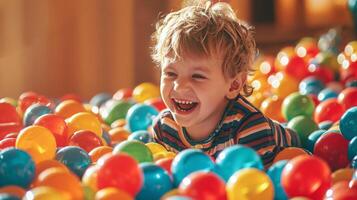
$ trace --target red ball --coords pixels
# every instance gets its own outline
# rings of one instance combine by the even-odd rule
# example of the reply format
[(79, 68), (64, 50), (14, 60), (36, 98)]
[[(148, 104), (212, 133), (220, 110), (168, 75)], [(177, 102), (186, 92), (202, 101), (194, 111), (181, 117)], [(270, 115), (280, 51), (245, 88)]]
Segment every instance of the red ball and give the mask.
[(301, 80), (308, 76), (310, 74), (308, 70), (307, 64), (303, 58), (296, 56), (294, 56), (290, 58), (288, 62), (285, 66), (284, 71), (289, 75), (296, 78), (296, 79), (300, 81)]
[(14, 132), (19, 132), (23, 127), (21, 123), (17, 123), (11, 122), (13, 123), (0, 123), (0, 140), (4, 138), (8, 134)]
[(89, 153), (91, 150), (95, 148), (103, 145), (101, 138), (100, 139), (94, 132), (87, 130), (81, 130), (76, 132), (70, 137), (69, 141), (69, 145), (76, 146), (78, 146), (85, 150), (85, 151)]
[(116, 100), (126, 100), (131, 98), (132, 96), (132, 92), (134, 91), (130, 88), (122, 88), (124, 89), (120, 89), (113, 95), (113, 99)]
[(17, 138), (6, 138), (0, 141), (0, 150), (3, 149), (10, 147), (15, 147), (16, 139)]
[(98, 189), (102, 189), (108, 187), (114, 187), (124, 191), (134, 196), (139, 192), (143, 184), (143, 173), (135, 159), (128, 155), (123, 153), (118, 153), (120, 154), (109, 155), (99, 159), (98, 164), (99, 168), (97, 174), (97, 183)]
[(82, 99), (80, 95), (72, 93), (69, 93), (64, 95), (60, 98), (60, 102), (67, 100), (72, 100), (76, 101), (80, 103), (82, 103)]
[(324, 134), (316, 141), (313, 154), (321, 158), (327, 162), (332, 170), (334, 171), (338, 169), (346, 167), (349, 165), (348, 154), (348, 147), (349, 141), (343, 137), (343, 135), (339, 133), (332, 132)]
[(191, 199), (210, 200), (223, 200), (227, 199), (226, 195), (225, 182), (217, 175), (211, 172), (204, 172), (200, 171), (198, 172), (194, 172), (189, 175), (180, 183), (179, 188), (180, 193), (187, 196), (193, 198)]
[(21, 123), (21, 119), (17, 112), (15, 107), (9, 103), (3, 102), (1, 103), (0, 104), (0, 123)]
[(18, 104), (20, 108), (23, 113), (25, 112), (27, 108), (33, 104), (37, 103), (43, 105), (49, 106), (51, 109), (53, 106), (53, 102), (52, 102), (46, 97), (42, 95), (40, 95), (34, 92), (26, 92), (22, 94), (21, 94), (18, 101)]
[(328, 67), (322, 66), (315, 66), (313, 67), (308, 67), (310, 74), (310, 75), (318, 77), (321, 80), (326, 84), (333, 81), (334, 79), (334, 72), (330, 69)]
[(290, 160), (284, 168), (281, 175), (281, 184), (290, 199), (291, 198), (301, 196), (307, 197), (313, 199), (322, 199), (326, 191), (332, 184), (331, 173), (330, 169), (326, 162), (316, 156), (300, 155)]
[(348, 182), (346, 181), (340, 181), (333, 185), (330, 189), (326, 194), (324, 199), (327, 200), (331, 199), (336, 200), (353, 200), (357, 199), (357, 190), (356, 188), (352, 188), (350, 187)]
[(343, 106), (340, 104), (338, 102), (336, 98), (331, 98), (333, 99), (328, 99), (320, 103), (316, 108), (314, 112), (314, 119), (316, 123), (319, 123), (325, 121), (329, 121), (327, 120), (334, 122), (338, 121), (340, 119), (344, 112)]
[(45, 115), (44, 115), (35, 120), (34, 125), (37, 125), (42, 126), (50, 130), (54, 136), (56, 140), (56, 143), (58, 147), (62, 147), (67, 145), (68, 133), (68, 128), (66, 123), (64, 119), (60, 116), (53, 114), (47, 114)]
[(338, 103), (339, 103), (343, 106), (344, 110), (346, 110), (352, 107), (357, 106), (357, 88), (355, 87), (351, 87), (344, 89), (338, 96)]
[(154, 107), (159, 111), (164, 110), (162, 109), (166, 109), (166, 105), (164, 103), (161, 98), (151, 98), (153, 99), (146, 100), (144, 103), (148, 105), (150, 105)]
[(170, 175), (171, 176), (172, 176), (171, 167), (173, 159), (174, 158), (163, 158), (158, 160), (154, 163), (157, 165), (161, 167), (167, 171)]

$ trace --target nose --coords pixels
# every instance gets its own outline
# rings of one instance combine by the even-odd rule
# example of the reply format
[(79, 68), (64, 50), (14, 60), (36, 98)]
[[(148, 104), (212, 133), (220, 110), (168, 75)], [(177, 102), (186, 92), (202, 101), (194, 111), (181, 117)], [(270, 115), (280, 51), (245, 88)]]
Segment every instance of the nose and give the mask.
[(188, 80), (184, 78), (179, 78), (175, 80), (174, 85), (174, 90), (177, 91), (185, 90), (189, 89), (190, 84), (189, 80)]

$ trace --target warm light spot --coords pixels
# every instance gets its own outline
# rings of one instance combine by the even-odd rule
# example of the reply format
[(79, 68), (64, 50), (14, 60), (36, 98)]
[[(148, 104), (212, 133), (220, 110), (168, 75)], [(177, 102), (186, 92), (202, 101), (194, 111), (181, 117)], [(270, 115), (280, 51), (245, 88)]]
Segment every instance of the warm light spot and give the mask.
[(283, 56), (282, 58), (281, 56), (280, 62), (283, 66), (287, 65), (289, 62), (289, 58), (287, 56)]
[(306, 48), (302, 47), (298, 47), (296, 52), (299, 57), (305, 57), (306, 56), (307, 52)]
[(350, 64), (348, 60), (344, 60), (342, 64), (342, 68), (345, 69), (347, 69), (348, 68)]
[(347, 56), (350, 56), (353, 52), (354, 50), (352, 45), (348, 45), (346, 46), (344, 51)]
[(346, 60), (346, 56), (342, 53), (340, 53), (337, 57), (337, 62), (341, 65), (344, 60)]
[(251, 84), (253, 88), (254, 87), (257, 91), (258, 90), (260, 89), (262, 85), (260, 81), (256, 80), (254, 80), (254, 82), (253, 80)]
[(356, 62), (357, 60), (357, 54), (355, 53), (353, 53), (350, 58), (352, 62)]
[(317, 67), (315, 64), (309, 64), (308, 66), (308, 70), (309, 72), (313, 72), (316, 71)]
[(271, 86), (272, 84), (276, 78), (275, 75), (270, 75), (267, 80), (267, 81)]
[(280, 81), (283, 79), (283, 73), (282, 72), (278, 72), (276, 75), (277, 80)]
[(268, 74), (271, 70), (271, 66), (269, 62), (265, 61), (261, 63), (260, 67), (260, 71), (264, 74)]

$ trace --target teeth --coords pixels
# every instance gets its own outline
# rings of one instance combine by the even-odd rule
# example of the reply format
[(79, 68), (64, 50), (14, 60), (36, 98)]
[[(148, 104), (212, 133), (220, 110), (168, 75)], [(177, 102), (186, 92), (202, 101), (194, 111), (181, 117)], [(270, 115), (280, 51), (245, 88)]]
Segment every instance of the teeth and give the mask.
[(192, 104), (195, 102), (188, 101), (174, 100), (178, 103), (183, 104)]

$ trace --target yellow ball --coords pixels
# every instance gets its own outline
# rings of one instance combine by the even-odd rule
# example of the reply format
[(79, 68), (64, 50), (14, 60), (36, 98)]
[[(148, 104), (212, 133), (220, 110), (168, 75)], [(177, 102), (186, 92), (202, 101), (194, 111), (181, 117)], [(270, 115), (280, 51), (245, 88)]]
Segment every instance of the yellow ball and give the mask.
[(40, 187), (36, 187), (28, 191), (23, 198), (23, 200), (69, 200), (71, 199), (69, 195), (66, 193), (55, 188), (46, 186), (38, 186)]
[(74, 132), (81, 130), (87, 130), (91, 131), (96, 134), (100, 137), (102, 137), (102, 129), (101, 124), (99, 120), (94, 114), (86, 112), (81, 112), (76, 114), (75, 114), (66, 120), (66, 121), (68, 128), (68, 137), (71, 137)]
[(274, 197), (274, 189), (273, 184), (269, 177), (264, 172), (254, 168), (248, 168), (237, 171), (233, 174), (228, 181), (226, 187), (228, 198), (228, 200), (263, 200), (261, 199), (268, 200), (272, 200)]
[(149, 143), (144, 144), (149, 148), (153, 155), (160, 152), (167, 152), (166, 148), (160, 144), (158, 143), (153, 142), (149, 142)]
[(133, 93), (132, 95), (135, 101), (139, 103), (143, 102), (148, 99), (160, 97), (160, 91), (159, 87), (151, 83), (142, 83), (134, 88)]
[(56, 149), (56, 142), (54, 137), (52, 133), (46, 128), (41, 126), (33, 125), (25, 128), (21, 130), (16, 140), (16, 145), (15, 143), (16, 148), (22, 149), (29, 153), (36, 164), (42, 161), (47, 160), (53, 159), (55, 157)]
[(95, 199), (98, 200), (112, 200), (116, 199), (125, 200), (133, 200), (134, 198), (129, 195), (129, 194), (124, 191), (117, 188), (112, 187), (109, 187), (102, 189), (97, 192), (95, 196)]

